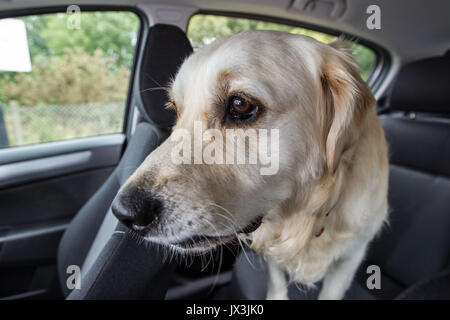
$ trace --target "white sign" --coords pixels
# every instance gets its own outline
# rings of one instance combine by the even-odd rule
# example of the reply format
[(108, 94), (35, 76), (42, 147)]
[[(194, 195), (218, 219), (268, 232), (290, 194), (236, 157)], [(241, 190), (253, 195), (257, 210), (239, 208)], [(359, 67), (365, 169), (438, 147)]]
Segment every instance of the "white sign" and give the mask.
[(27, 38), (25, 23), (21, 20), (8, 18), (9, 19), (0, 19), (0, 71), (28, 72), (32, 70)]

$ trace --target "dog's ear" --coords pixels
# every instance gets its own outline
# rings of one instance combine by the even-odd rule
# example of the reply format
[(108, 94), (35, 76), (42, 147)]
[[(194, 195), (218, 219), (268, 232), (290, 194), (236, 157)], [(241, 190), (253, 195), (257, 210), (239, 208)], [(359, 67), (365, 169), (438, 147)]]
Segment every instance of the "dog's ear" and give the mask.
[(323, 137), (325, 145), (327, 167), (330, 173), (334, 173), (338, 166), (341, 159), (342, 154), (351, 147), (358, 138), (361, 130), (364, 125), (367, 114), (375, 104), (375, 100), (370, 90), (364, 80), (360, 77), (358, 68), (354, 61), (349, 47), (343, 41), (338, 41), (331, 44), (324, 53), (323, 61), (321, 71), (321, 82), (323, 89), (323, 99), (320, 103), (324, 106), (325, 110), (321, 109), (322, 115)]

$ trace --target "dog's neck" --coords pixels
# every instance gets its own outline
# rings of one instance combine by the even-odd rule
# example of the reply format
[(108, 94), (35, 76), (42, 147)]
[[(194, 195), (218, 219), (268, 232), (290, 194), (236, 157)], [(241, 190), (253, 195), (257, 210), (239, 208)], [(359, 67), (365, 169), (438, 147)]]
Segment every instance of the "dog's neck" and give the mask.
[(301, 249), (320, 232), (323, 227), (322, 221), (329, 215), (338, 204), (342, 182), (346, 171), (346, 166), (342, 165), (333, 174), (327, 173), (310, 185), (307, 192), (303, 191), (301, 195), (297, 193), (293, 195), (266, 215), (261, 226), (256, 231), (252, 233), (252, 248), (258, 251), (264, 250), (270, 247), (276, 247), (281, 246), (283, 242), (294, 240), (296, 244), (296, 251)]

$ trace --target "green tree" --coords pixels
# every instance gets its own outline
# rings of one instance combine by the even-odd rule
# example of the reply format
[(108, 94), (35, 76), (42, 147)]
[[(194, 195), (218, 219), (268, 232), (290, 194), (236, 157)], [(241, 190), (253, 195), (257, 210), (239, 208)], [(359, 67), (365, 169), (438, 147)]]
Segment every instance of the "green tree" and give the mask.
[(0, 87), (3, 92), (4, 101), (15, 101), (22, 106), (51, 105), (78, 104), (96, 102), (102, 102), (125, 101), (127, 92), (130, 73), (128, 68), (122, 66), (118, 68), (112, 67), (115, 59), (105, 56), (102, 50), (98, 49), (91, 55), (80, 48), (66, 48), (61, 56), (40, 57), (33, 62), (33, 71), (28, 73), (17, 73), (12, 77), (8, 77), (0, 80)]
[(37, 56), (46, 55), (50, 56), (53, 55), (60, 56), (65, 54), (65, 49), (79, 47), (92, 56), (96, 50), (100, 49), (106, 54), (115, 60), (115, 65), (130, 67), (133, 60), (134, 50), (137, 38), (139, 23), (139, 19), (135, 14), (128, 12), (82, 12), (80, 16), (80, 29), (69, 29), (67, 26), (68, 15), (63, 13), (24, 17), (22, 19), (26, 24), (30, 50), (32, 58)]

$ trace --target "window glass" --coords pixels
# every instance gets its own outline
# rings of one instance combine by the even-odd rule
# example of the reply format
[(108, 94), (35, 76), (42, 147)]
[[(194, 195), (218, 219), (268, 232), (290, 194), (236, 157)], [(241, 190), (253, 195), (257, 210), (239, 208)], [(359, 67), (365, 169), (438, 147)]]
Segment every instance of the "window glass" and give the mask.
[[(273, 30), (287, 32), (309, 36), (317, 40), (327, 43), (335, 41), (338, 37), (324, 33), (298, 27), (275, 23), (251, 19), (199, 14), (192, 17), (190, 20), (187, 33), (193, 45), (194, 49), (198, 48), (213, 41), (217, 38), (230, 35), (249, 30)], [(371, 49), (359, 44), (353, 44), (352, 49), (355, 59), (360, 68), (362, 78), (366, 80), (370, 74), (374, 67), (376, 59), (376, 55)]]
[[(0, 66), (0, 147), (17, 146), (122, 132), (130, 76), (140, 23), (138, 16), (130, 12), (111, 12), (80, 12), (76, 17), (68, 13), (45, 14), (0, 20), (0, 51), (4, 52)], [(25, 45), (19, 41), (23, 34)]]

